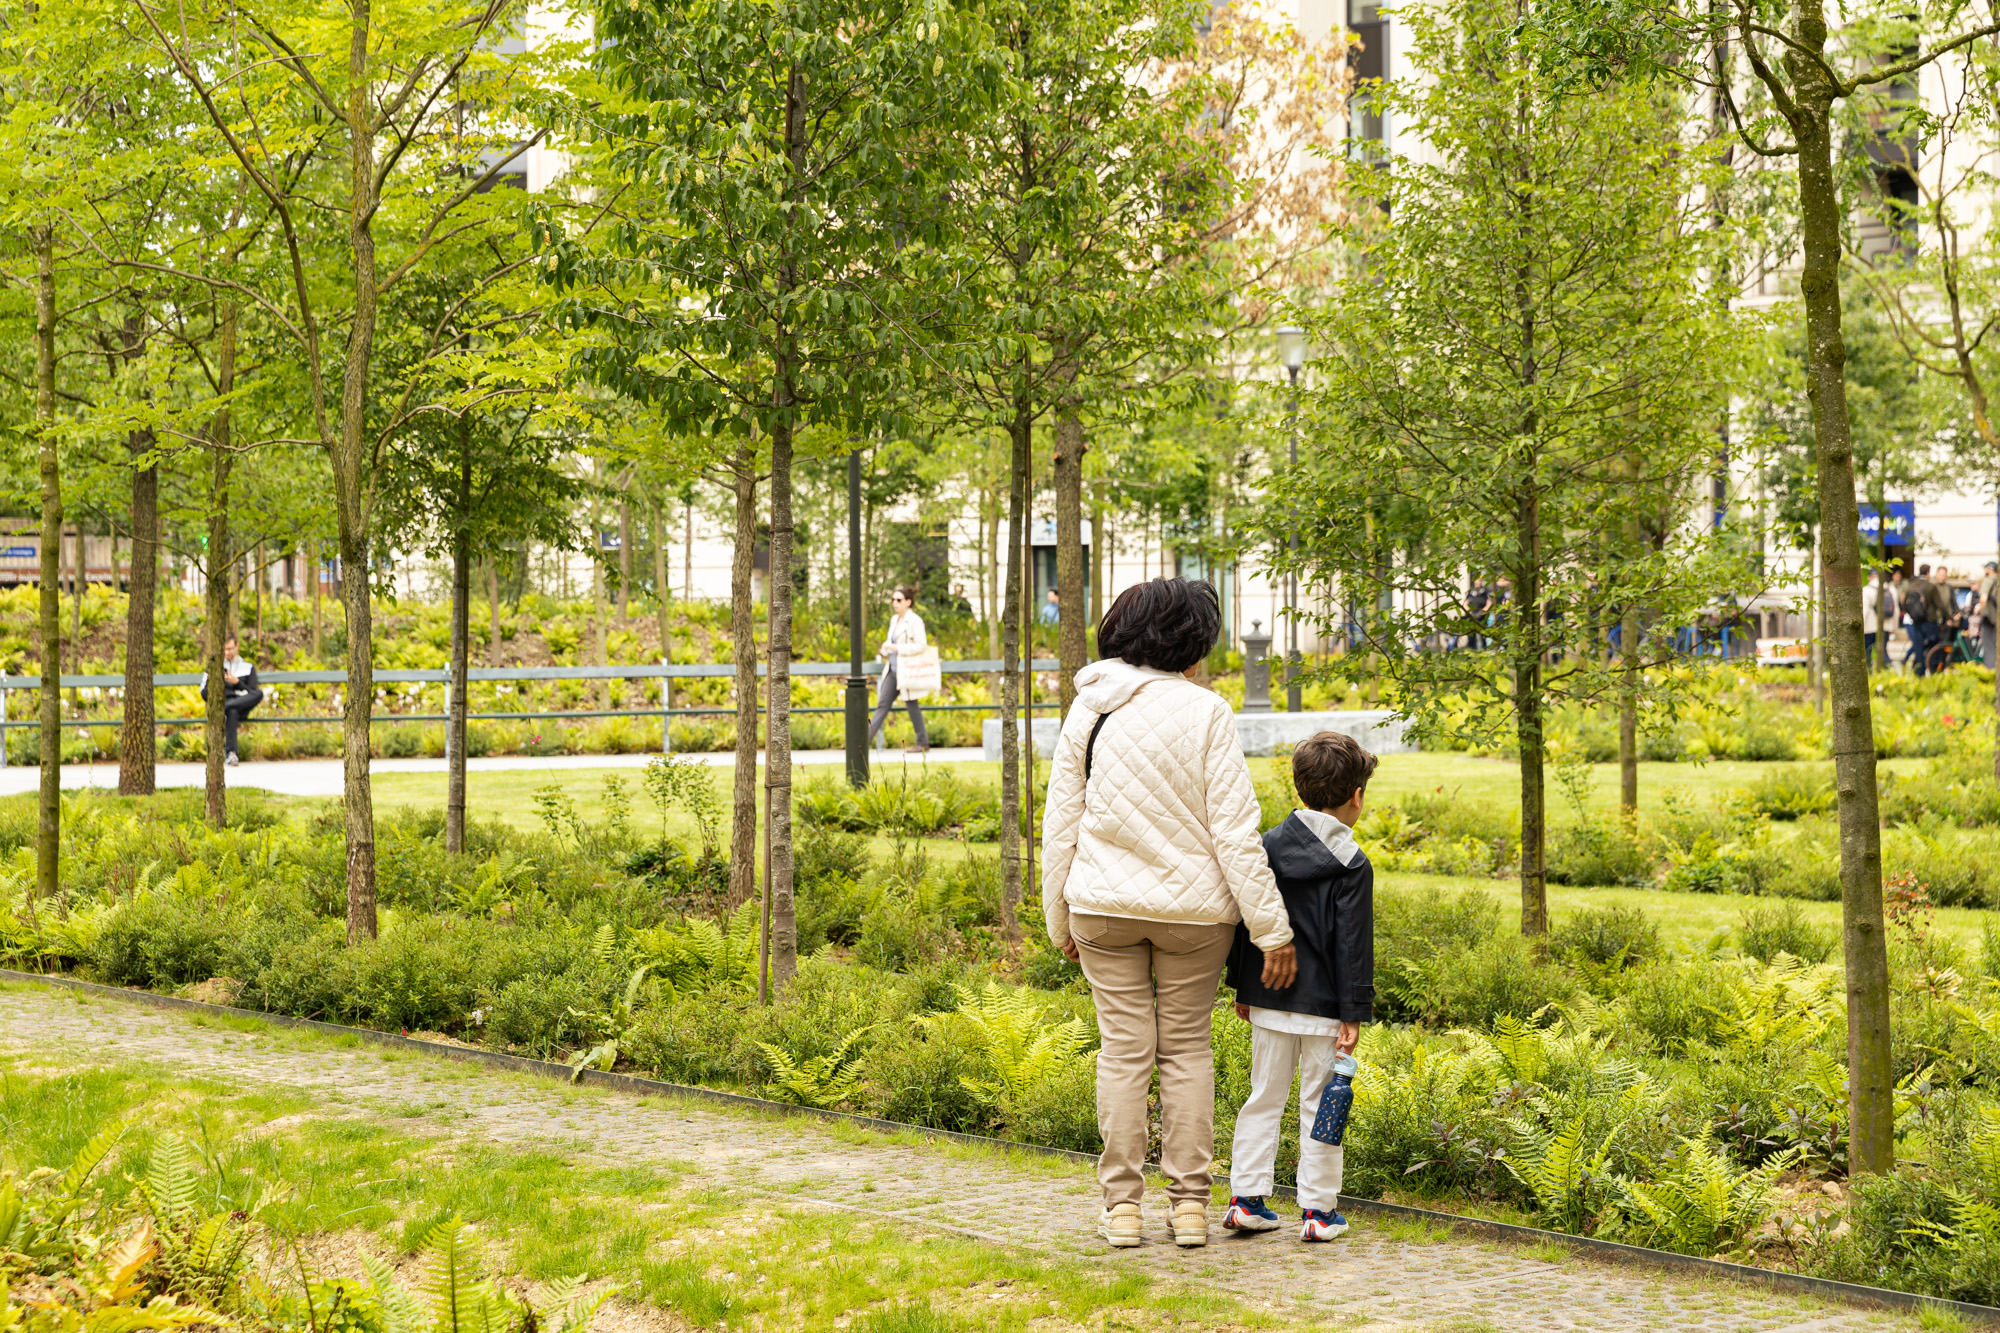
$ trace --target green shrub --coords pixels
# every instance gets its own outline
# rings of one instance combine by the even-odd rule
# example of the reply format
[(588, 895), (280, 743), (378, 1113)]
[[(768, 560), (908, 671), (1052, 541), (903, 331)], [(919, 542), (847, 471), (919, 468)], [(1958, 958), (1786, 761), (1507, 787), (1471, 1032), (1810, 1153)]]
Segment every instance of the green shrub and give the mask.
[(965, 1133), (989, 1133), (993, 1127), (994, 1100), (967, 1085), (982, 1069), (977, 1053), (952, 1039), (947, 1031), (930, 1026), (915, 1026), (909, 1035), (877, 1042), (862, 1060), (865, 1105), (870, 1113), (890, 1120)]
[(1822, 814), (1833, 810), (1837, 802), (1830, 767), (1822, 765), (1785, 765), (1776, 767), (1762, 775), (1745, 789), (1745, 798), (1754, 811), (1773, 820), (1795, 820), (1807, 815)]
[(1617, 962), (1621, 967), (1631, 968), (1661, 957), (1661, 943), (1658, 924), (1640, 908), (1587, 908), (1568, 916), (1551, 929), (1547, 940), (1550, 950), (1558, 956), (1580, 958), (1598, 966), (1604, 966)]
[(1561, 967), (1540, 958), (1526, 937), (1509, 932), (1490, 936), (1465, 953), (1439, 951), (1423, 958), (1402, 960), (1403, 988), (1411, 1009), (1429, 1025), (1487, 1027), (1499, 1016), (1527, 1018), (1549, 1005), (1570, 1002), (1580, 991), (1575, 979)]
[(1888, 830), (1883, 839), (1883, 869), (1888, 877), (1906, 876), (1926, 886), (1930, 901), (1940, 906), (1982, 908), (2000, 904), (2000, 849), (1991, 833), (1963, 832), (1946, 827), (1934, 816), (1920, 824)]
[(349, 986), (341, 1001), (348, 1019), (384, 1029), (452, 1031), (461, 1028), (479, 1003), (481, 986), (474, 925), (445, 918), (419, 917), (349, 949), (347, 963)]
[(600, 1010), (622, 980), (602, 971), (564, 971), (523, 976), (502, 985), (483, 1011), (482, 1031), (488, 1044), (518, 1049), (537, 1058), (551, 1059), (594, 1038), (593, 1032), (578, 1013), (587, 1014)]
[(1727, 1031), (1725, 999), (1735, 980), (1723, 965), (1704, 957), (1664, 958), (1636, 969), (1627, 978), (1620, 1001), (1633, 1027), (1644, 1036), (1653, 1050), (1661, 1055), (1679, 1055), (1686, 1047), (1719, 1043)]
[(235, 912), (164, 891), (126, 901), (109, 915), (87, 955), (87, 964), (96, 976), (108, 984), (148, 987), (170, 987), (206, 980), (227, 971), (242, 918)]
[(1753, 909), (1747, 912), (1737, 930), (1739, 944), (1744, 954), (1767, 964), (1781, 952), (1812, 963), (1822, 963), (1830, 957), (1838, 941), (1835, 930), (1808, 922), (1798, 903), (1789, 901)]
[(1038, 1143), (1084, 1153), (1099, 1153), (1103, 1148), (1096, 1116), (1095, 1060), (1084, 1060), (1065, 1065), (1057, 1075), (1031, 1084), (1002, 1099), (1003, 1137), (1023, 1142)]
[(1555, 831), (1548, 846), (1547, 875), (1551, 883), (1580, 885), (1636, 885), (1652, 882), (1652, 860), (1640, 843), (1616, 817), (1589, 817)]
[(1965, 828), (2000, 826), (2000, 784), (1994, 783), (1990, 754), (1958, 753), (1937, 758), (1916, 773), (1882, 772), (1879, 780), (1881, 815), (1886, 824), (1916, 823), (1930, 817)]
[(380, 754), (386, 758), (414, 758), (424, 755), (424, 739), (422, 729), (414, 725), (404, 724), (386, 727), (382, 730), (377, 743)]
[(310, 933), (276, 945), (264, 966), (246, 978), (237, 998), (237, 1005), (268, 1012), (327, 1021), (343, 1021), (352, 1008), (345, 1002), (349, 977), (344, 925), (337, 921), (322, 921)]

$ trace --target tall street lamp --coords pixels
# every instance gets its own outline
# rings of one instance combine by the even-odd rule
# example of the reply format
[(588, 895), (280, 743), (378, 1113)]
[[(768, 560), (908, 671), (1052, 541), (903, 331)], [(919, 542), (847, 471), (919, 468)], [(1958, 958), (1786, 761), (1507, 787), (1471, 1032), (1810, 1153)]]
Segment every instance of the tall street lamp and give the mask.
[[(1296, 572), (1297, 532), (1295, 521), (1287, 537), (1288, 551), (1293, 561), (1293, 570), (1287, 572), (1286, 589), (1287, 631), (1288, 646), (1285, 673), (1286, 707), (1289, 714), (1302, 711), (1301, 687), (1298, 680), (1301, 662), (1297, 629), (1297, 583)], [(1288, 423), (1290, 465), (1295, 472), (1298, 459), (1298, 385), (1307, 350), (1306, 332), (1297, 326), (1285, 325), (1275, 331), (1280, 355), (1287, 372), (1290, 388)]]
[(852, 787), (865, 787), (869, 779), (868, 732), (868, 684), (863, 668), (863, 610), (861, 579), (861, 461), (858, 448), (851, 451), (847, 460), (850, 672), (845, 690), (845, 756), (847, 777)]

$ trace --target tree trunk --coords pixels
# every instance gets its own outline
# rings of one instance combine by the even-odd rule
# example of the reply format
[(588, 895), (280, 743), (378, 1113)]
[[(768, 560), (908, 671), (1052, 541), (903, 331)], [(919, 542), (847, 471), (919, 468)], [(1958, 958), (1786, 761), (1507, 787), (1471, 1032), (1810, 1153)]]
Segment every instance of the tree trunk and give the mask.
[(376, 849), (372, 818), (370, 763), (373, 681), (371, 580), (369, 571), (371, 491), (366, 433), (372, 347), (378, 318), (379, 282), (372, 224), (377, 212), (374, 86), (369, 69), (371, 0), (350, 0), (345, 118), (349, 142), (348, 229), (354, 299), (343, 366), (340, 433), (332, 458), (347, 644), (347, 681), (343, 727), (343, 776), (346, 849), (347, 938), (351, 945), (377, 936)]
[(670, 659), (670, 588), (668, 582), (663, 516), (660, 507), (656, 504), (651, 506), (649, 516), (653, 540), (653, 569), (659, 637), (659, 655), (663, 660)]
[(311, 583), (312, 653), (316, 665), (323, 663), (323, 647), (322, 576), (323, 564), (320, 542), (314, 541), (307, 544), (307, 572)]
[[(234, 565), (229, 524), (229, 483), (233, 460), (231, 409), (225, 406), (218, 412), (211, 428), (211, 473), (207, 520), (207, 553), (204, 603), (206, 676), (204, 720), (205, 760), (205, 814), (212, 827), (225, 827), (227, 816), (225, 774), (226, 738), (223, 642), (229, 636), (230, 576)], [(218, 332), (217, 389), (224, 396), (233, 391), (239, 313), (233, 303), (224, 307)]]
[[(1843, 945), (1847, 993), (1851, 1172), (1881, 1174), (1894, 1168), (1893, 1070), (1891, 1065), (1889, 981), (1883, 911), (1881, 846), (1870, 690), (1862, 637), (1860, 556), (1839, 285), (1841, 201), (1833, 166), (1830, 109), (1838, 93), (1817, 61), (1789, 53), (1785, 59), (1797, 90), (1792, 125), (1797, 145), (1801, 224), (1805, 261), (1800, 282), (1807, 327), (1809, 390), (1817, 448), (1820, 562), (1826, 609), (1826, 673), (1829, 685), (1841, 850)], [(1798, 0), (1794, 36), (1813, 53), (1824, 51), (1828, 30), (1817, 0)]]
[[(463, 528), (452, 539), (451, 675), (446, 744), (448, 769), (445, 837), (447, 853), (458, 854), (465, 850), (467, 749), (466, 745), (469, 684), (470, 540)], [(460, 472), (456, 516), (462, 525), (469, 517), (472, 504), (471, 422), (468, 416), (460, 416)]]
[(758, 759), (757, 648), (754, 630), (752, 586), (757, 512), (755, 453), (748, 438), (739, 445), (730, 475), (735, 500), (731, 584), (731, 633), (735, 669), (734, 692), (736, 707), (729, 902), (732, 911), (750, 898), (756, 889), (756, 841), (757, 821), (756, 772)]
[(1540, 585), (1540, 528), (1539, 497), (1530, 489), (1522, 492), (1517, 505), (1518, 538), (1524, 558), (1514, 577), (1515, 600), (1512, 609), (1514, 648), (1514, 688), (1521, 797), (1521, 842), (1520, 881), (1522, 934), (1532, 937), (1547, 933), (1545, 754), (1543, 679), (1542, 591)]
[(1001, 593), (1002, 576), (999, 549), (999, 536), (1001, 520), (999, 499), (996, 488), (989, 491), (987, 496), (990, 500), (990, 520), (986, 534), (986, 563), (983, 608), (987, 621), (988, 659), (998, 659), (1001, 655), (1001, 624), (1004, 614)]
[(43, 226), (29, 233), (37, 265), (35, 300), (37, 378), (36, 405), (41, 502), (39, 594), (40, 645), (39, 736), (39, 785), (36, 898), (49, 898), (59, 891), (61, 721), (59, 683), (62, 656), (60, 638), (60, 567), (63, 514), (56, 432), (55, 383), (56, 302), (53, 228)]
[(1004, 596), (999, 606), (1002, 663), (1000, 849), (1003, 878), (1001, 910), (1004, 935), (1011, 944), (1022, 939), (1020, 911), (1023, 893), (1021, 830), (1022, 791), (1020, 711), (1022, 675), (1018, 661), (1024, 645), (1019, 610), (1024, 582), (1020, 559), (1027, 537), (1026, 493), (1031, 419), (1025, 404), (1017, 404), (1016, 416), (1010, 427), (1011, 450)]
[(1059, 716), (1066, 717), (1075, 697), (1075, 675), (1085, 664), (1085, 575), (1082, 546), (1083, 457), (1087, 449), (1075, 401), (1065, 401), (1057, 418), (1053, 462), (1056, 511), (1057, 583), (1060, 616), (1058, 629), (1059, 687)]
[[(793, 451), (791, 426), (781, 418), (772, 431), (770, 564), (769, 586), (770, 634), (768, 661), (770, 703), (766, 740), (767, 842), (772, 994), (779, 993), (797, 974), (797, 951), (791, 811), (790, 664), (794, 592), (792, 560), (794, 522), (791, 468)], [(780, 411), (794, 399), (788, 382), (789, 366), (779, 359)]]
[(692, 601), (694, 596), (692, 581), (692, 557), (693, 537), (692, 504), (691, 499), (684, 503), (684, 571), (682, 600)]
[(618, 614), (621, 621), (630, 617), (630, 590), (633, 568), (630, 502), (620, 500), (618, 511), (620, 542), (619, 566), (620, 572), (620, 584), (618, 592)]
[(1636, 607), (1628, 606), (1624, 609), (1621, 624), (1622, 676), (1619, 717), (1620, 798), (1621, 811), (1629, 830), (1636, 828), (1638, 805), (1637, 705), (1640, 683), (1639, 647), (1640, 619)]
[[(1101, 484), (1093, 487), (1091, 517), (1092, 528), (1091, 553), (1089, 569), (1090, 583), (1088, 605), (1084, 610), (1086, 635), (1091, 634), (1096, 620), (1101, 618), (1105, 610), (1105, 566), (1107, 534)], [(1094, 645), (1087, 637), (1085, 655), (1089, 655)]]
[[(158, 470), (151, 465), (133, 471), (131, 508), (132, 546), (128, 594), (125, 675), (119, 785), (120, 795), (153, 795), (156, 783), (155, 750), (156, 702), (151, 680), (155, 670), (155, 604), (159, 557)], [(155, 442), (152, 432), (144, 429), (128, 435), (127, 450), (135, 458), (146, 458)]]
[[(86, 581), (85, 560), (85, 534), (81, 518), (74, 525), (71, 571), (71, 632), (64, 646), (68, 672), (82, 674), (82, 605)], [(80, 691), (73, 686), (70, 692), (70, 703), (73, 711), (81, 711)]]
[[(591, 584), (595, 638), (595, 665), (608, 667), (608, 604), (605, 572), (602, 555), (603, 509), (601, 500), (593, 498), (590, 511), (591, 529)], [(596, 693), (600, 707), (610, 708), (611, 681), (600, 681)], [(597, 482), (602, 483), (602, 460), (593, 464)]]
[(491, 665), (498, 666), (501, 661), (501, 631), (499, 607), (498, 552), (496, 551), (485, 561), (486, 586), (489, 620), (489, 660)]

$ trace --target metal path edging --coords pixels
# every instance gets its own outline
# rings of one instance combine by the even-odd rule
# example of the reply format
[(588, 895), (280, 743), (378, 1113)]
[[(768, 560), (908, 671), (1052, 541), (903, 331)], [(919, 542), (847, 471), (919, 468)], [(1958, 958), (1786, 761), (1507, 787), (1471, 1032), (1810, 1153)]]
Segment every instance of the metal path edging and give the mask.
[[(2000, 1324), (2000, 1308), (1779, 1271), (1439, 1211), (1342, 1195), (1341, 1207), (1349, 1212), (1417, 1220), (1525, 1244), (1552, 1244), (1607, 1259), (1756, 1284), (1783, 1292), (1908, 1311), (1931, 1309), (1951, 1312), (1988, 1324)], [(143, 990), (103, 985), (60, 974), (40, 974), (0, 968), (0, 980), (46, 985), (157, 1008), (235, 1018), (353, 1038), (393, 1048), (571, 1082), (572, 1070), (568, 1065), (479, 1048), (452, 1045), (376, 1030), (220, 1005)], [(1064, 1149), (932, 1128), (843, 1112), (817, 1109), (628, 1074), (586, 1070), (576, 1082), (642, 1096), (667, 1097), (849, 1125), (886, 1134), (908, 1135), (1094, 1166), (1097, 1156)], [(1281, 1186), (1273, 1193), (1290, 1198), (1292, 1190)]]

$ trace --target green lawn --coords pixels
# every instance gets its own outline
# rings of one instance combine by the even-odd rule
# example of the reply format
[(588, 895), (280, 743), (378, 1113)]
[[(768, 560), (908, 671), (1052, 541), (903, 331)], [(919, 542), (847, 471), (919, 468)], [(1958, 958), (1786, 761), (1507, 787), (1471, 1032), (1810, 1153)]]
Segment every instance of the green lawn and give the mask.
[[(635, 818), (652, 818), (638, 770), (549, 770), (472, 771), (468, 775), (468, 802), (475, 818), (497, 819), (520, 828), (539, 827), (531, 794), (551, 784), (568, 794), (586, 817), (601, 818), (604, 778), (618, 776), (635, 801)], [(1518, 768), (1510, 761), (1450, 753), (1384, 755), (1368, 793), (1373, 801), (1390, 801), (1408, 793), (1441, 790), (1500, 808), (1514, 808), (1519, 798)], [(1699, 798), (1709, 798), (1756, 780), (1774, 766), (1749, 762), (1719, 761), (1707, 763), (1644, 763), (1640, 765), (1641, 811), (1658, 809), (1665, 790), (1679, 787)], [(376, 799), (383, 805), (439, 805), (445, 797), (444, 773), (380, 773), (372, 778)], [(1608, 810), (1616, 803), (1618, 774), (1614, 764), (1592, 766), (1592, 805)], [(894, 754), (874, 756), (872, 772), (879, 779), (922, 773), (926, 761)], [(999, 764), (976, 761), (937, 764), (972, 782), (999, 783)], [(1565, 824), (1571, 816), (1560, 790), (1551, 777), (1548, 793), (1552, 821)], [(734, 768), (723, 764), (712, 769), (718, 793), (727, 798)], [(1894, 771), (1914, 771), (1925, 760), (1887, 760), (1882, 766)], [(1252, 774), (1263, 778), (1272, 760), (1251, 759)], [(1037, 777), (1046, 777), (1046, 762), (1037, 763)], [(836, 772), (815, 767), (806, 773)]]
[[(468, 802), (475, 818), (496, 819), (522, 829), (539, 828), (532, 794), (551, 784), (570, 796), (585, 817), (601, 820), (605, 812), (604, 785), (607, 775), (622, 779), (630, 796), (635, 827), (650, 828), (657, 819), (637, 771), (549, 770), (469, 773)], [(1548, 893), (1555, 916), (1588, 907), (1639, 906), (1659, 917), (1664, 938), (1681, 949), (1695, 949), (1738, 924), (1757, 900), (1735, 895), (1683, 894), (1643, 888), (1575, 888), (1553, 884)], [(1449, 753), (1384, 755), (1369, 793), (1375, 801), (1387, 801), (1412, 792), (1442, 789), (1500, 808), (1512, 808), (1517, 800), (1518, 771), (1511, 762)], [(1721, 761), (1704, 764), (1641, 764), (1641, 810), (1657, 810), (1666, 790), (1678, 787), (1701, 799), (1712, 799), (1771, 770), (1769, 765)], [(373, 785), (381, 805), (435, 806), (444, 800), (444, 774), (378, 774)], [(1510, 917), (1519, 899), (1514, 881), (1384, 873), (1378, 882), (1390, 889), (1430, 886), (1477, 889), (1493, 895)], [(1974, 947), (1994, 913), (1973, 909), (1939, 909), (1937, 922)], [(1592, 803), (1609, 810), (1617, 799), (1617, 769), (1599, 764), (1593, 768)], [(873, 772), (880, 779), (921, 772), (923, 761), (877, 756)], [(998, 764), (974, 762), (949, 765), (967, 780), (998, 783)], [(1841, 914), (1837, 903), (1803, 902), (1800, 910), (1813, 921), (1837, 927)], [(713, 770), (717, 791), (726, 801), (733, 770), (725, 765)], [(1570, 817), (1557, 792), (1550, 791), (1552, 820), (1565, 824)], [(692, 824), (677, 815), (669, 823), (676, 836), (692, 836)], [(1889, 760), (1885, 767), (1908, 772), (1926, 762), (1921, 760)], [(1255, 758), (1252, 772), (1261, 777), (1271, 760)], [(960, 848), (965, 844), (936, 839), (937, 851)]]

